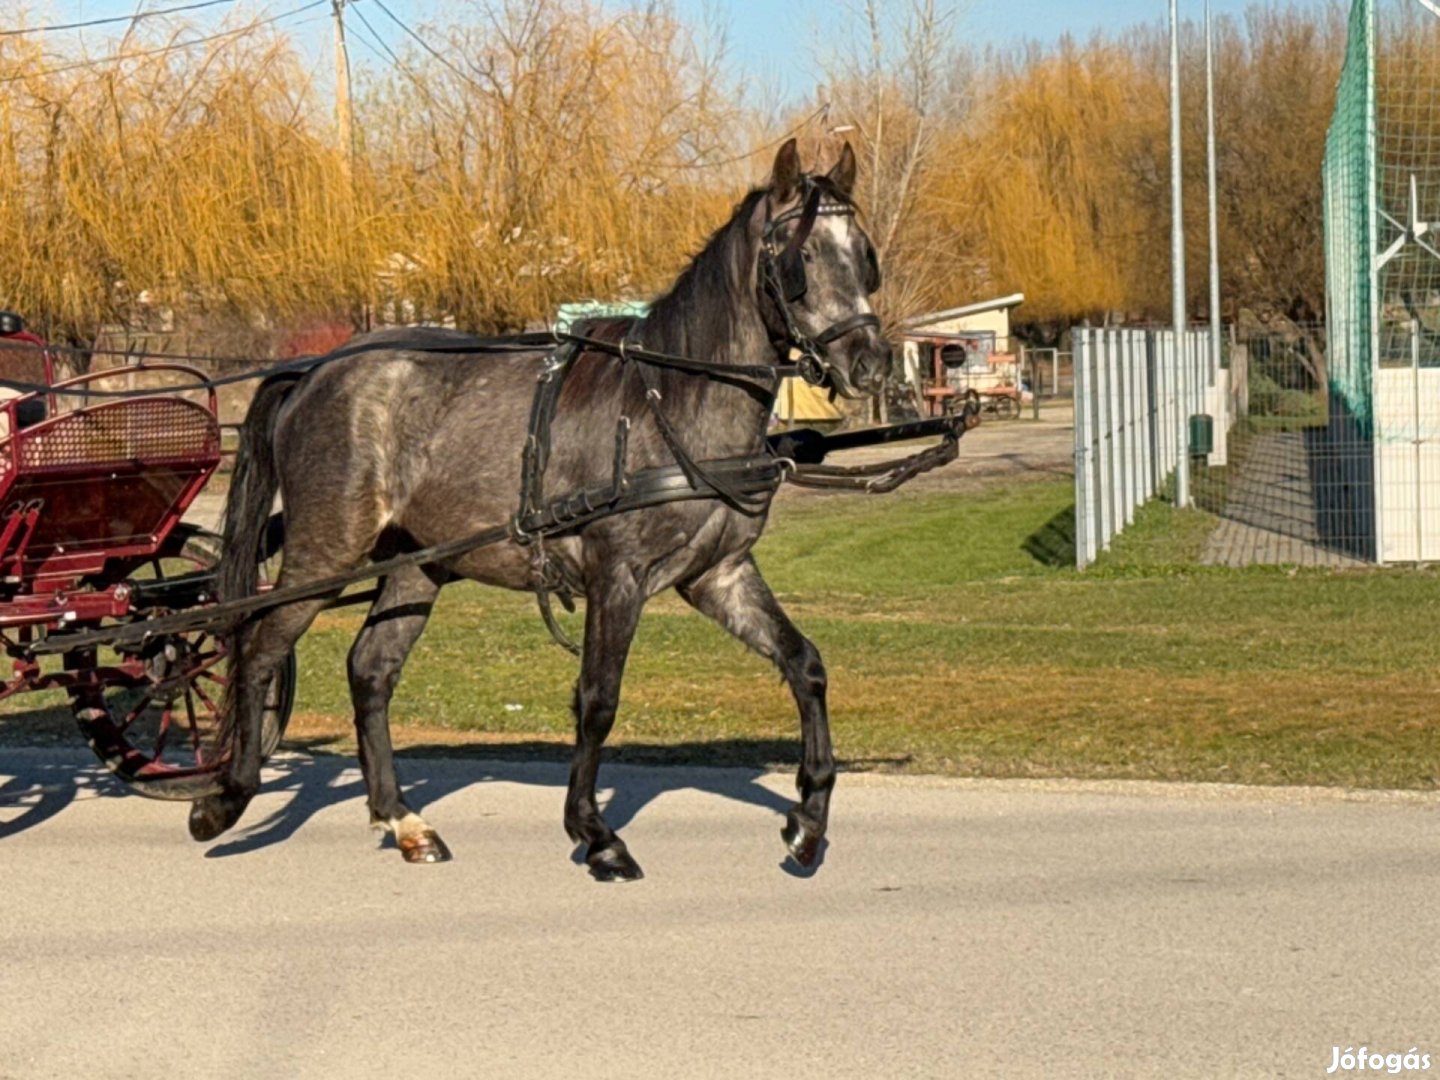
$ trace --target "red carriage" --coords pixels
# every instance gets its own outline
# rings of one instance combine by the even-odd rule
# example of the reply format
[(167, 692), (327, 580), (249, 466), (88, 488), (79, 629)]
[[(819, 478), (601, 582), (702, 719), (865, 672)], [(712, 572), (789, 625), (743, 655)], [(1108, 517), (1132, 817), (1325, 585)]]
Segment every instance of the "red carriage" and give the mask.
[[(35, 646), (47, 635), (144, 621), (182, 609), (212, 604), (219, 538), (181, 520), (222, 460), (216, 395), (202, 371), (182, 364), (144, 362), (57, 380), (52, 351), (13, 314), (0, 313), (0, 391), (14, 395), (0, 403), (0, 643), (12, 662), (0, 699), (31, 690), (64, 689), (85, 738), (108, 767), (140, 793), (159, 798), (192, 799), (213, 789), (224, 754), (218, 735), (227, 666), (224, 645), (210, 628), (151, 635), (140, 641), (65, 652), (57, 665), (36, 659)], [(272, 684), (266, 720), (267, 752), (279, 741), (293, 701), (293, 657)], [(115, 395), (105, 388), (138, 380), (156, 389)]]

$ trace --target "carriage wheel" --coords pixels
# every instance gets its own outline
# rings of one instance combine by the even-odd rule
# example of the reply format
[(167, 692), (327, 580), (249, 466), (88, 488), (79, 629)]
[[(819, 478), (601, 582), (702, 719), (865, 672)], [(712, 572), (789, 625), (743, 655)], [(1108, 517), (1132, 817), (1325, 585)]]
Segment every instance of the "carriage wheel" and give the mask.
[[(156, 637), (137, 650), (121, 654), (108, 650), (66, 655), (66, 668), (95, 672), (93, 681), (71, 693), (72, 709), (84, 736), (107, 767), (139, 794), (158, 799), (188, 801), (220, 792), (219, 771), (229, 757), (220, 737), (221, 710), (230, 666), (225, 643), (206, 629)], [(218, 536), (183, 525), (172, 536), (166, 550), (148, 565), (143, 576), (160, 578), (214, 567), (218, 561)], [(294, 653), (289, 654), (269, 686), (263, 715), (261, 758), (272, 753), (280, 741), (293, 706), (296, 672)]]
[(1008, 396), (999, 396), (994, 399), (994, 409), (998, 419), (1010, 419), (1017, 418), (1020, 412), (1018, 398)]

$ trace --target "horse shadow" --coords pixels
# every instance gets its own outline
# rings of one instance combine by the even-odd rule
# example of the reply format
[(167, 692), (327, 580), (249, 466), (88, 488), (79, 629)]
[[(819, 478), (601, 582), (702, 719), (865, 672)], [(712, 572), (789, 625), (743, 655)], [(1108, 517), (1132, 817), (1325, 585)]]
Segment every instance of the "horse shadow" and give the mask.
[[(607, 820), (617, 831), (630, 823), (645, 807), (669, 791), (692, 790), (770, 811), (781, 819), (794, 800), (761, 782), (779, 770), (795, 771), (801, 758), (798, 740), (734, 738), (669, 744), (627, 743), (607, 748), (600, 783), (612, 793), (603, 808)], [(77, 751), (68, 716), (61, 718), (58, 710), (43, 709), (21, 716), (32, 739), (19, 751), (0, 750), (0, 841), (48, 822), (81, 799), (127, 797), (129, 790), (98, 763)], [(230, 858), (255, 853), (292, 837), (321, 810), (353, 799), (362, 813), (365, 790), (356, 761), (334, 737), (286, 740), (280, 753), (267, 764), (260, 793), (289, 795), (276, 809), (205, 851), (206, 858)], [(439, 744), (413, 745), (395, 752), (406, 803), (420, 813), (449, 796), (479, 784), (513, 783), (554, 788), (558, 807), (568, 781), (569, 746), (556, 742), (534, 740), (500, 745), (460, 746)], [(842, 759), (840, 768), (853, 770), (904, 764), (905, 759)], [(823, 850), (816, 866), (803, 870), (787, 858), (784, 869), (797, 876), (810, 876), (823, 860)]]
[[(679, 790), (692, 790), (768, 810), (781, 820), (794, 801), (761, 782), (778, 768), (799, 766), (798, 747), (792, 742), (760, 739), (731, 739), (677, 744), (625, 744), (611, 749), (602, 768), (601, 783), (613, 792), (602, 809), (610, 825), (619, 831), (660, 795)], [(406, 804), (420, 812), (451, 795), (478, 784), (512, 783), (555, 788), (558, 803), (568, 781), (568, 750), (556, 743), (538, 741), (474, 747), (417, 744), (395, 753)], [(302, 744), (305, 754), (284, 756), (269, 763), (262, 793), (284, 792), (292, 796), (264, 818), (206, 851), (206, 858), (229, 858), (251, 854), (290, 838), (320, 811), (344, 801), (364, 799), (365, 788), (354, 759), (329, 752), (332, 740), (310, 740)], [(824, 860), (824, 847), (814, 865), (804, 869), (788, 858), (780, 865), (794, 877), (811, 877)], [(873, 766), (882, 762), (844, 762), (849, 768)], [(583, 865), (583, 850), (577, 846), (571, 859)], [(424, 774), (411, 767), (425, 759)], [(394, 846), (388, 836), (382, 844)]]

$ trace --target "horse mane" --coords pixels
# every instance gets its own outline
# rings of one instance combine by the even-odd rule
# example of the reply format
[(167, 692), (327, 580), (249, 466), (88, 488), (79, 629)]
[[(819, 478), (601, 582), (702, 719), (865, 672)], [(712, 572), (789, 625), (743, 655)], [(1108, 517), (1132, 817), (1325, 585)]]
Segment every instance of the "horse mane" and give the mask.
[[(760, 201), (770, 193), (768, 185), (750, 190), (737, 204), (730, 218), (709, 236), (702, 247), (668, 289), (653, 300), (643, 326), (642, 336), (650, 346), (713, 362), (724, 361), (714, 354), (733, 337), (734, 323), (746, 304), (755, 303), (751, 273), (754, 263), (754, 252), (748, 236), (748, 224)], [(853, 200), (838, 189), (827, 175), (806, 176), (805, 181), (820, 189), (827, 199), (853, 205)]]
[(735, 318), (747, 302), (753, 303), (749, 271), (752, 253), (748, 237), (748, 222), (768, 189), (758, 188), (748, 192), (736, 206), (730, 218), (709, 236), (700, 250), (676, 278), (669, 289), (653, 300), (641, 332), (650, 346), (712, 362), (723, 360), (714, 354), (732, 338)]

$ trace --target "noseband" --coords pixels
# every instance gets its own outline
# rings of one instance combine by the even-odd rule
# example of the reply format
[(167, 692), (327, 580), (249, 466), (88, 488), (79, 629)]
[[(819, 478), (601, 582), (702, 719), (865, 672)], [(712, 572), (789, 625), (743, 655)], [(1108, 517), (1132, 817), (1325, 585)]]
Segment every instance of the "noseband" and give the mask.
[[(818, 386), (830, 379), (831, 367), (826, 358), (826, 346), (858, 328), (882, 326), (874, 313), (857, 313), (835, 323), (813, 336), (806, 334), (795, 319), (791, 306), (803, 298), (809, 287), (801, 249), (809, 237), (819, 216), (854, 216), (855, 208), (845, 201), (824, 199), (822, 190), (807, 177), (805, 181), (806, 195), (800, 204), (774, 218), (767, 216), (763, 232), (759, 268), (763, 288), (776, 307), (784, 326), (785, 345), (799, 352), (797, 366), (800, 374), (808, 384)], [(783, 248), (776, 249), (776, 233), (781, 225), (796, 219), (800, 222)], [(868, 292), (878, 286), (878, 271), (874, 271), (867, 283)]]

